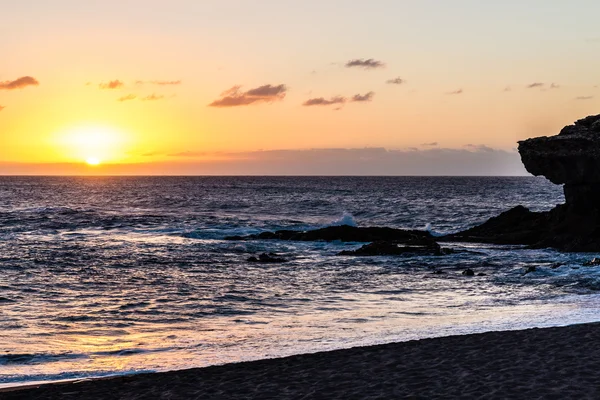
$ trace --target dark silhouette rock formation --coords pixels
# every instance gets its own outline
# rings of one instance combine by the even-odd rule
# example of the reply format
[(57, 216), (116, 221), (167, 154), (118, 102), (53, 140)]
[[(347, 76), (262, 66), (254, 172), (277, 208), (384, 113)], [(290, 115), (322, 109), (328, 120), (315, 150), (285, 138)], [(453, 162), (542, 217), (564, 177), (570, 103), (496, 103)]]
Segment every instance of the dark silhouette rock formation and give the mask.
[(519, 142), (519, 150), (525, 168), (535, 176), (544, 176), (555, 184), (564, 184), (565, 199), (570, 212), (584, 214), (595, 212), (600, 209), (600, 115), (586, 117), (564, 128), (555, 136), (534, 138)]
[(264, 232), (259, 234), (246, 236), (234, 236), (226, 237), (225, 240), (278, 240), (301, 241), (323, 241), (362, 242), (389, 241), (406, 241), (416, 237), (423, 238), (432, 238), (431, 233), (424, 231), (399, 229), (383, 227), (356, 227), (345, 225), (340, 226), (332, 226), (314, 230), (304, 231), (280, 230), (273, 232)]
[(506, 244), (518, 244), (536, 247), (551, 247), (565, 251), (600, 251), (600, 115), (586, 117), (564, 128), (555, 136), (534, 138), (519, 142), (519, 151), (525, 168), (534, 175), (545, 177), (555, 184), (563, 184), (566, 202), (547, 212), (535, 213), (521, 206), (516, 207), (478, 226), (462, 232), (444, 237), (444, 240)]
[(348, 256), (383, 256), (406, 255), (443, 255), (447, 253), (447, 249), (442, 249), (438, 243), (434, 239), (420, 236), (415, 236), (407, 240), (399, 241), (378, 241), (367, 244), (355, 250), (339, 252), (339, 255)]

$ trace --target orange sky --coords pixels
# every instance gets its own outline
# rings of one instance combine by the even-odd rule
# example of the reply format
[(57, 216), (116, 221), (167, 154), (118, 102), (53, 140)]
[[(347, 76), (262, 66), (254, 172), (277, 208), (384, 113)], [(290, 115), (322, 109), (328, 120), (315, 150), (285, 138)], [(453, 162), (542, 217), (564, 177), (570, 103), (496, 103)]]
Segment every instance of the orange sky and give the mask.
[[(513, 153), (517, 141), (531, 136), (555, 134), (562, 126), (599, 110), (600, 30), (594, 20), (600, 5), (590, 1), (510, 1), (495, 5), (463, 0), (450, 4), (437, 1), (376, 1), (358, 5), (340, 1), (308, 2), (274, 1), (254, 2), (238, 0), (225, 5), (215, 1), (174, 0), (167, 9), (163, 2), (130, 0), (118, 5), (60, 0), (55, 2), (23, 1), (3, 8), (3, 25), (0, 29), (0, 52), (5, 55), (0, 66), (0, 174), (21, 173), (147, 173), (246, 173), (250, 162), (252, 173), (276, 173), (286, 164), (284, 155), (275, 168), (271, 154), (260, 150), (289, 150), (300, 159), (296, 168), (284, 172), (405, 174), (434, 173), (412, 159), (429, 160), (443, 174), (455, 153), (468, 159), (466, 165), (492, 150), (506, 158), (492, 174), (518, 173), (520, 167)], [(363, 153), (327, 153), (333, 163), (320, 170), (301, 165), (303, 156), (313, 166), (315, 149), (363, 149)], [(354, 167), (343, 169), (344, 162), (347, 154), (353, 154)], [(371, 148), (385, 148), (389, 152), (365, 156)], [(100, 161), (100, 166), (85, 167), (86, 161)]]

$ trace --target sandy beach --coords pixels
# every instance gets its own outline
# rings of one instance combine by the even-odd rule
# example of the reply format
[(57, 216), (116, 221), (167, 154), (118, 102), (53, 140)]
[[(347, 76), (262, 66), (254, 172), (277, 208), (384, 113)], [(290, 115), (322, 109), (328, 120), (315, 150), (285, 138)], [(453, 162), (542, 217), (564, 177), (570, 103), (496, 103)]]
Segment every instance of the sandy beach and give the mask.
[(563, 327), (466, 335), (389, 344), (211, 367), (70, 383), (50, 384), (16, 390), (5, 389), (0, 395), (2, 399), (296, 399), (323, 398), (328, 399), (441, 398), (458, 398), (589, 399), (600, 399), (600, 323)]

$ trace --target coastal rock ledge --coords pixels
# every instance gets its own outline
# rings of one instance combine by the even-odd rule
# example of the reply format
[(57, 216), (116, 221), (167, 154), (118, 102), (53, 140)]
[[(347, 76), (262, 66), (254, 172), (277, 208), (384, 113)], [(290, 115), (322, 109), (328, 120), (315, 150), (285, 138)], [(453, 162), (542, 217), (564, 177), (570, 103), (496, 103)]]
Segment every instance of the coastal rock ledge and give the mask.
[(528, 172), (536, 176), (543, 176), (556, 184), (563, 184), (566, 203), (546, 212), (534, 213), (521, 206), (500, 215), (479, 226), (457, 234), (446, 236), (445, 240), (481, 242), (505, 244), (522, 244), (537, 247), (551, 247), (565, 251), (600, 251), (600, 115), (589, 116), (563, 128), (559, 134), (554, 136), (533, 138), (519, 142), (519, 151), (523, 163)]

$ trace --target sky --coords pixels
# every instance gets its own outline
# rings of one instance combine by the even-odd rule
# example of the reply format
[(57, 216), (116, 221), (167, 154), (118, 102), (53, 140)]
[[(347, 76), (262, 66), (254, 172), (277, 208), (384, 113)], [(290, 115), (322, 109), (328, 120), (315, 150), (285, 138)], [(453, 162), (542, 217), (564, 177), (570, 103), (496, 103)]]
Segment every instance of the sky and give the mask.
[(500, 2), (477, 0), (376, 0), (360, 2), (329, 0), (280, 1), (146, 0), (95, 1), (65, 0), (1, 0), (0, 55), (0, 174), (155, 174), (428, 175), (525, 175), (516, 149), (518, 140), (557, 133), (561, 128), (584, 116), (600, 113), (600, 39), (600, 1), (510, 0)]

